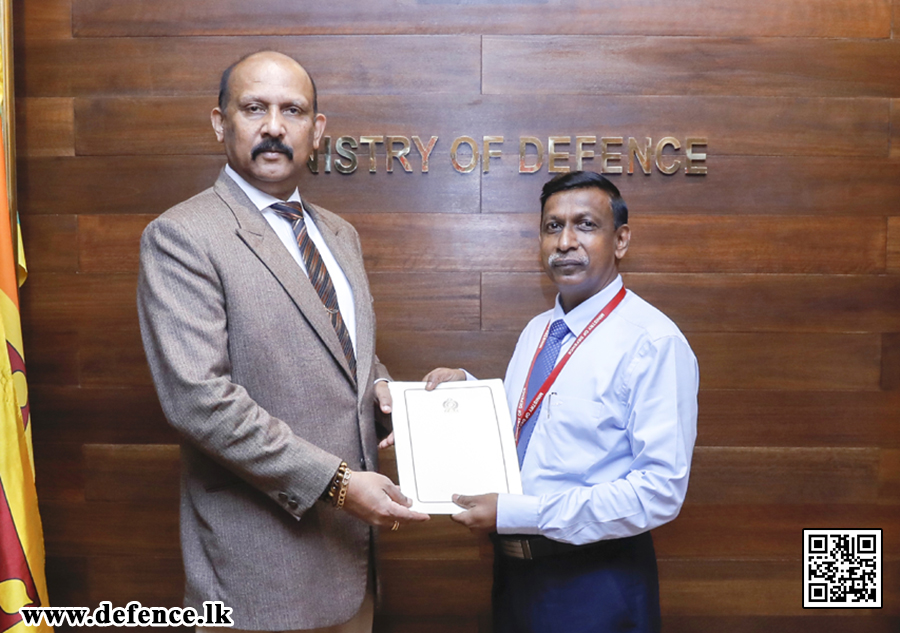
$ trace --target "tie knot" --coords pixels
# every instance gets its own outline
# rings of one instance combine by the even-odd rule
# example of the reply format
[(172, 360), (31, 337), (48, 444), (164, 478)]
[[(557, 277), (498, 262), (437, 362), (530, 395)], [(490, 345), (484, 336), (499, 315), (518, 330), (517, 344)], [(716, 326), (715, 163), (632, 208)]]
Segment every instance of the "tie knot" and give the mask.
[(295, 221), (303, 218), (303, 209), (300, 203), (291, 201), (292, 202), (277, 202), (269, 206), (276, 214), (291, 221)]
[(569, 329), (563, 319), (558, 319), (551, 324), (549, 333), (549, 337), (557, 340), (561, 340), (569, 333)]

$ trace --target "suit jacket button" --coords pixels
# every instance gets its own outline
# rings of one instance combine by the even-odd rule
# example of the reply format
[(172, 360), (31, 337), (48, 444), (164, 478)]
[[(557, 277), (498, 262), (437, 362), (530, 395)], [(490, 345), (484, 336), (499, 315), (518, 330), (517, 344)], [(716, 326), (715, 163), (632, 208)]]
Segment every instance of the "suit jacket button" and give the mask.
[(288, 507), (292, 510), (296, 510), (297, 509), (299, 505), (297, 501), (293, 499), (292, 499), (287, 503)]
[(288, 498), (287, 494), (283, 492), (279, 492), (277, 496), (279, 501), (284, 504), (288, 499)]

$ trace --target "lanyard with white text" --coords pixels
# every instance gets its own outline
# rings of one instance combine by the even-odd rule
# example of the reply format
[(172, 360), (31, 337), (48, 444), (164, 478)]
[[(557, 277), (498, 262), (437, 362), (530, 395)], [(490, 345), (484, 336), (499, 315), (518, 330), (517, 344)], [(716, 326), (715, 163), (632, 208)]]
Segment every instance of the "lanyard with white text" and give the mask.
[(624, 285), (613, 298), (594, 318), (583, 330), (545, 381), (526, 409), (525, 403), (528, 387), (528, 383), (536, 361), (546, 342), (549, 332), (550, 322), (546, 327), (531, 364), (517, 408), (516, 417), (516, 429), (515, 438), (517, 445), (523, 427), (540, 405), (545, 395), (565, 365), (580, 345), (594, 330), (619, 304), (626, 295), (626, 290)]

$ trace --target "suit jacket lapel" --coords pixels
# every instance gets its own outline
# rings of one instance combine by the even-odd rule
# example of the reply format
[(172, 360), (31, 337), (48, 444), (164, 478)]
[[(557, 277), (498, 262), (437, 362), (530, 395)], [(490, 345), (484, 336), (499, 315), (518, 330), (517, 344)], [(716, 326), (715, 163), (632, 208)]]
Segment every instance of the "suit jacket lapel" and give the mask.
[(310, 325), (344, 370), (349, 379), (354, 380), (329, 315), (315, 289), (259, 211), (246, 196), (237, 184), (223, 172), (214, 186), (216, 192), (232, 211), (239, 225), (235, 232), (255, 254), (279, 282)]
[(374, 327), (371, 307), (369, 303), (368, 283), (361, 255), (353, 247), (352, 236), (341, 236), (341, 228), (329, 221), (328, 217), (320, 213), (316, 205), (304, 202), (304, 208), (313, 218), (320, 233), (345, 274), (353, 292), (356, 323), (357, 377), (368, 377), (374, 353), (371, 333)]

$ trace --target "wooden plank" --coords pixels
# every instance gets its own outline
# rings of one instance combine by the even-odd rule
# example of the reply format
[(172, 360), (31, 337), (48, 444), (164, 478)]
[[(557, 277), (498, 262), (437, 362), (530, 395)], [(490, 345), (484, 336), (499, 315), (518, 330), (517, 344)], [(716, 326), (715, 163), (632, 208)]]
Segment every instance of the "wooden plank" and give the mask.
[(126, 502), (154, 501), (177, 502), (180, 491), (180, 451), (177, 445), (84, 444), (84, 459), (85, 499), (89, 501)]
[(900, 393), (876, 391), (864, 392), (807, 392), (740, 390), (701, 390), (699, 397), (698, 445), (711, 446), (802, 447), (806, 446), (829, 447), (900, 447)]
[(900, 42), (889, 40), (870, 40), (778, 38), (609, 37), (523, 36), (488, 36), (483, 39), (483, 90), (485, 94), (601, 94), (771, 96), (816, 96), (843, 97), (864, 96), (897, 97), (900, 83)]
[(874, 391), (879, 389), (881, 344), (880, 335), (862, 334), (781, 334), (777, 333), (751, 334), (729, 333), (725, 334), (700, 333), (690, 335), (689, 341), (698, 359), (701, 376), (701, 384), (704, 389), (734, 389), (796, 391)]
[[(843, 529), (852, 526), (879, 527), (889, 534), (900, 528), (900, 506), (874, 503), (866, 504), (853, 503), (793, 504), (770, 503), (748, 504), (738, 497), (723, 505), (704, 505), (693, 502), (693, 481), (686, 502), (676, 519), (652, 531), (657, 557), (686, 560), (758, 560), (765, 559), (800, 560), (802, 556), (802, 530), (811, 527), (823, 529)], [(884, 559), (890, 561), (900, 560), (900, 542), (892, 538), (883, 542)]]
[[(16, 43), (44, 38), (51, 39), (63, 39), (72, 37), (72, 0), (17, 0), (12, 11), (14, 28), (14, 39)], [(23, 56), (16, 51), (16, 81), (23, 75), (23, 66), (19, 63)]]
[(70, 98), (24, 98), (16, 100), (16, 134), (17, 156), (24, 157), (59, 156), (75, 156), (74, 139), (74, 100)]
[(900, 390), (900, 333), (885, 333), (882, 337), (882, 346), (881, 389), (888, 391), (895, 391)]
[(896, 273), (900, 272), (900, 217), (888, 217), (887, 242), (887, 271), (891, 273)]
[(879, 499), (884, 503), (900, 504), (900, 450), (895, 449), (891, 450), (884, 450), (880, 451), (879, 480)]
[(762, 216), (750, 217), (719, 217), (711, 221), (710, 216), (649, 216), (628, 221), (632, 228), (631, 248), (622, 263), (623, 271), (646, 272), (737, 272), (820, 273), (843, 274), (884, 272), (886, 231), (882, 223), (874, 222), (862, 229), (856, 217), (832, 218)]
[(127, 503), (48, 501), (41, 503), (42, 522), (44, 530), (45, 548), (48, 556), (85, 556), (90, 557), (108, 555), (124, 556), (149, 555), (173, 558), (179, 556), (178, 513), (178, 502)]
[[(116, 388), (93, 388), (60, 386), (52, 384), (30, 384), (32, 415), (35, 425), (33, 431), (38, 450), (44, 442), (58, 442), (78, 445), (96, 443), (128, 443), (169, 444), (178, 442), (178, 435), (165, 421), (155, 391), (151, 385), (135, 386), (126, 389)], [(31, 383), (31, 368), (29, 362), (29, 382)]]
[[(722, 156), (717, 153), (708, 159), (708, 173), (702, 177), (684, 177), (680, 175), (664, 178), (656, 170), (647, 177), (636, 164), (636, 173), (627, 174), (628, 160), (624, 162), (626, 174), (605, 174), (620, 190), (633, 218), (654, 214), (768, 215), (847, 215), (848, 203), (854, 206), (854, 215), (879, 218), (896, 213), (896, 202), (900, 197), (900, 161), (861, 157), (848, 160), (832, 157), (806, 157), (802, 160), (783, 156), (760, 156), (756, 157)], [(518, 154), (508, 152), (482, 179), (482, 212), (525, 213), (537, 216), (540, 209), (539, 198), (542, 187), (548, 180), (546, 156), (543, 170), (536, 174), (521, 174), (517, 172)], [(583, 161), (585, 169), (600, 170), (597, 158)]]
[(140, 236), (147, 224), (154, 219), (155, 215), (136, 214), (115, 216), (83, 215), (78, 216), (78, 251), (81, 272), (92, 273), (102, 273), (137, 272), (139, 268)]
[[(431, 162), (447, 161), (452, 140), (462, 134), (504, 136), (509, 147), (497, 145), (494, 149), (517, 152), (520, 134), (545, 139), (552, 135), (636, 136), (658, 139), (672, 135), (684, 144), (687, 137), (709, 137), (709, 154), (728, 155), (887, 156), (890, 143), (890, 100), (867, 98), (660, 97), (574, 95), (562, 101), (550, 95), (524, 96), (487, 95), (474, 99), (467, 95), (372, 96), (356, 99), (322, 93), (319, 107), (329, 118), (328, 132), (334, 137), (369, 135), (440, 136)], [(191, 154), (220, 154), (208, 121), (215, 97), (211, 94), (203, 96), (75, 98), (75, 133), (77, 155)], [(518, 162), (493, 160), (500, 168), (518, 170)]]
[[(843, 276), (781, 275), (674, 274), (625, 273), (624, 278), (627, 287), (664, 312), (685, 332), (869, 332), (890, 331), (900, 320), (900, 278), (892, 276), (855, 275)], [(534, 315), (552, 307), (556, 292), (555, 287), (543, 273), (483, 273), (483, 329), (520, 331)]]
[[(830, 273), (834, 274), (877, 273), (884, 271), (885, 227), (883, 223), (860, 224), (855, 218), (831, 218), (762, 216), (758, 217), (652, 216), (633, 220), (631, 249), (621, 264), (624, 272), (655, 272)], [(478, 270), (484, 272), (519, 272), (538, 271), (538, 226), (535, 219), (518, 214), (491, 215), (359, 214), (351, 218), (360, 234), (370, 272), (388, 270)]]
[[(19, 181), (22, 214), (64, 213), (69, 214), (157, 214), (213, 185), (225, 161), (224, 156), (152, 156), (55, 158), (20, 161)], [(431, 164), (427, 173), (407, 173), (397, 170), (388, 177), (332, 174), (304, 174), (299, 185), (305, 198), (341, 214), (379, 211), (433, 213), (470, 213), (479, 211), (480, 180), (457, 173), (448, 160)], [(70, 196), (71, 186), (95, 191), (97, 196)], [(50, 178), (57, 186), (45, 186)]]
[(162, 557), (145, 555), (92, 556), (88, 562), (88, 583), (91, 599), (85, 603), (95, 605), (104, 600), (112, 601), (114, 607), (125, 607), (129, 601), (136, 600), (146, 607), (182, 607), (184, 592), (184, 571), (181, 556)]
[[(893, 99), (891, 102), (891, 134), (890, 157), (895, 158), (900, 157), (900, 99)], [(900, 13), (900, 10), (894, 9), (899, 13)]]
[(79, 353), (81, 384), (88, 386), (118, 386), (125, 387), (149, 385), (152, 380), (144, 352), (139, 329), (135, 326), (131, 327), (114, 328), (104, 331), (95, 328), (82, 333)]
[[(469, 617), (453, 617), (441, 616), (437, 617), (417, 616), (407, 616), (399, 615), (390, 617), (376, 612), (373, 629), (373, 633), (418, 633), (425, 631), (432, 633), (479, 633), (490, 629), (479, 628), (479, 619), (473, 616)], [(485, 614), (485, 622), (489, 621), (489, 614)]]
[(492, 557), (477, 561), (429, 561), (385, 560), (380, 568), (380, 577), (383, 596), (381, 611), (384, 615), (423, 616), (467, 616), (490, 609), (490, 594), (492, 574)]
[(374, 273), (369, 275), (370, 288), (375, 301), (374, 305), (379, 329), (401, 331), (408, 330), (480, 330), (481, 291), (480, 276), (476, 273), (433, 273), (424, 271), (405, 273)]
[(414, 36), (398, 37), (370, 34), (365, 36), (123, 38), (27, 39), (24, 43), (24, 89), (29, 96), (102, 96), (112, 94), (119, 96), (150, 96), (204, 94), (215, 99), (221, 74), (227, 66), (247, 54), (262, 50), (273, 49), (295, 57), (310, 71), (321, 94), (401, 94), (418, 95), (426, 93), (479, 94), (481, 65), (480, 38), (476, 36)]
[(697, 447), (694, 452), (689, 495), (692, 504), (727, 504), (739, 499), (743, 504), (855, 504), (875, 503), (878, 499), (879, 450), (872, 448), (799, 448), (743, 447)]
[(377, 350), (381, 361), (387, 366), (395, 380), (419, 381), (430, 370), (438, 366), (464, 367), (480, 378), (502, 378), (518, 337), (509, 333), (453, 332), (410, 332), (381, 330), (378, 335)]
[(41, 502), (49, 500), (84, 501), (84, 463), (81, 443), (61, 442), (43, 429), (44, 419), (32, 416), (32, 429), (34, 444), (35, 479), (38, 496)]
[(47, 556), (45, 568), (49, 595), (53, 596), (51, 605), (90, 605), (87, 587), (88, 583), (88, 561), (86, 557), (79, 556), (63, 557)]
[(668, 616), (665, 620), (666, 633), (721, 633), (725, 630), (729, 633), (769, 633), (773, 632), (808, 633), (894, 633), (900, 626), (900, 618), (888, 615), (875, 615), (854, 613), (844, 617), (807, 615), (789, 616)]
[[(50, 385), (71, 386), (78, 385), (80, 380), (78, 354), (79, 342), (78, 335), (69, 329), (62, 331), (40, 331), (29, 324), (23, 316), (23, 332), (28, 384), (30, 391), (38, 385)], [(30, 303), (31, 291), (27, 288), (22, 295), (22, 314), (25, 315), (25, 309)]]
[[(830, 218), (761, 216), (746, 218), (726, 216), (650, 216), (633, 220), (633, 244), (621, 266), (624, 272), (719, 273), (830, 273), (835, 274), (878, 273), (884, 271), (885, 227), (883, 223), (860, 224), (855, 218)], [(359, 213), (349, 218), (360, 234), (369, 272), (422, 270), (432, 272), (466, 271), (491, 272), (535, 272), (539, 270), (538, 227), (534, 219), (520, 214), (488, 215), (475, 214)], [(149, 217), (121, 215), (87, 220), (90, 230), (98, 229), (123, 245), (135, 244)], [(82, 266), (98, 271), (107, 266), (117, 266), (124, 271), (134, 271), (134, 251), (122, 246), (129, 256), (113, 261), (100, 251), (82, 252)], [(886, 279), (862, 283), (858, 292), (869, 297), (883, 284), (890, 289), (894, 281)], [(895, 298), (882, 298), (885, 314), (873, 313), (872, 321), (880, 323), (894, 312)], [(121, 275), (114, 281), (117, 289), (135, 281), (133, 275)], [(101, 240), (97, 232), (91, 232), (83, 240)], [(803, 291), (808, 305), (816, 305), (816, 299)], [(757, 236), (767, 235), (761, 243)], [(67, 279), (66, 283), (83, 283)]]
[(833, 0), (812, 4), (807, 0), (785, 0), (760, 12), (737, 0), (689, 0), (676, 5), (659, 1), (637, 5), (626, 0), (614, 0), (600, 4), (571, 0), (558, 3), (552, 12), (542, 3), (519, 2), (511, 12), (503, 0), (484, 0), (467, 4), (462, 12), (456, 2), (380, 3), (376, 6), (362, 0), (350, 0), (337, 4), (300, 4), (274, 0), (262, 0), (251, 8), (238, 0), (223, 0), (212, 5), (180, 3), (176, 0), (140, 0), (124, 3), (108, 0), (73, 0), (73, 23), (77, 36), (160, 36), (206, 34), (227, 35), (241, 34), (360, 33), (503, 33), (725, 35), (742, 36), (891, 37), (890, 0)]
[(127, 328), (136, 329), (138, 324), (135, 300), (137, 277), (135, 273), (121, 274), (90, 274), (36, 273), (29, 276), (27, 284), (23, 287), (22, 318), (35, 331), (41, 332), (78, 331), (83, 334), (92, 330), (106, 330)]
[[(650, 214), (776, 215), (847, 215), (848, 200), (853, 200), (854, 216), (883, 217), (896, 213), (896, 202), (900, 197), (900, 160), (858, 158), (808, 157), (801, 161), (787, 157), (740, 157), (716, 156), (714, 165), (704, 178), (608, 175), (622, 192), (634, 219)], [(107, 157), (81, 156), (73, 158), (20, 159), (19, 164), (19, 188), (22, 214), (64, 213), (91, 214), (158, 213), (212, 185), (224, 162), (224, 156), (145, 156)], [(382, 210), (394, 212), (477, 212), (511, 212), (538, 216), (540, 190), (549, 174), (520, 174), (516, 172), (517, 154), (504, 155), (502, 169), (495, 165), (481, 179), (454, 171), (445, 151), (440, 159), (431, 160), (427, 176), (414, 161), (412, 174), (401, 173), (398, 166), (388, 179), (380, 162), (375, 175), (309, 174), (301, 179), (301, 190), (310, 199), (340, 214)], [(97, 192), (97, 196), (69, 196), (72, 186)], [(453, 141), (440, 138), (436, 149)]]
[[(211, 186), (226, 162), (223, 156), (91, 157), (32, 159), (19, 161), (18, 182), (20, 197), (20, 208), (23, 215), (48, 214), (157, 214)], [(91, 196), (74, 196), (70, 194), (74, 187), (82, 187), (95, 193)], [(59, 183), (57, 187), (48, 187), (47, 182)]]
[[(802, 609), (802, 569), (800, 560), (782, 561), (767, 560), (759, 561), (717, 561), (659, 560), (662, 616), (730, 616), (734, 617), (757, 616), (805, 616), (811, 613)], [(885, 566), (884, 604), (888, 605), (892, 595), (897, 593), (897, 585), (891, 585), (890, 580), (896, 577), (900, 580), (900, 564), (888, 562)], [(844, 609), (816, 609), (815, 616), (839, 616), (835, 622), (841, 622), (851, 616)], [(883, 615), (884, 611), (876, 610), (854, 609), (852, 615), (860, 618)], [(895, 616), (894, 611), (887, 611), (888, 615)], [(844, 631), (837, 625), (834, 631)]]
[(20, 218), (24, 249), (26, 254), (29, 273), (50, 272), (76, 272), (78, 268), (78, 249), (73, 247), (77, 242), (78, 238), (76, 217), (63, 215), (22, 215)]

